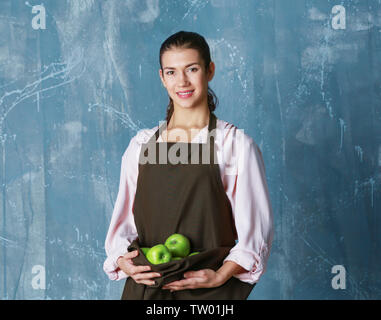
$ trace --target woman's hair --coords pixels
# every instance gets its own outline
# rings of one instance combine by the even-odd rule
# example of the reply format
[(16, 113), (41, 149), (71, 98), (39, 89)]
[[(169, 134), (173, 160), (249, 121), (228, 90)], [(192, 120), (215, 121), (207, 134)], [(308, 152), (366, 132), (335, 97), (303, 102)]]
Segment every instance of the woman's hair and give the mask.
[[(169, 37), (161, 44), (159, 60), (161, 70), (163, 71), (162, 62), (162, 56), (165, 51), (175, 48), (193, 49), (197, 50), (201, 58), (204, 62), (206, 68), (206, 72), (208, 71), (211, 60), (210, 51), (209, 47), (204, 37), (194, 32), (179, 31)], [(213, 112), (218, 104), (218, 98), (208, 84), (208, 96), (207, 101), (210, 112)], [(167, 113), (166, 118), (167, 124), (174, 111), (173, 101), (169, 96), (169, 103), (167, 107)]]

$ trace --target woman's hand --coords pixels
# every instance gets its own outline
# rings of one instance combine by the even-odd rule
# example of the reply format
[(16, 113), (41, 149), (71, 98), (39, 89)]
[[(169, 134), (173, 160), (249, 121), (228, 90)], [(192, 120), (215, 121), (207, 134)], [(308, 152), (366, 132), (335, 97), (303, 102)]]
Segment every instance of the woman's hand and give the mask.
[(184, 274), (185, 280), (174, 281), (163, 286), (162, 289), (168, 289), (172, 291), (184, 290), (185, 289), (208, 288), (217, 287), (225, 283), (227, 279), (221, 274), (211, 269), (204, 269), (196, 271), (189, 271)]
[(151, 270), (151, 266), (147, 265), (148, 266), (135, 266), (133, 263), (132, 258), (136, 257), (139, 253), (138, 249), (131, 252), (127, 252), (124, 256), (117, 259), (117, 263), (120, 269), (132, 278), (133, 278), (136, 283), (144, 284), (149, 285), (154, 285), (155, 281), (151, 278), (160, 277), (160, 273), (152, 272), (146, 272)]
[(207, 288), (217, 287), (222, 285), (232, 277), (233, 275), (242, 273), (248, 271), (236, 263), (232, 261), (226, 260), (223, 264), (217, 271), (210, 269), (204, 269), (197, 271), (191, 271), (184, 273), (185, 280), (176, 281), (169, 283), (162, 287), (164, 289), (168, 289), (172, 291), (182, 290), (186, 289)]

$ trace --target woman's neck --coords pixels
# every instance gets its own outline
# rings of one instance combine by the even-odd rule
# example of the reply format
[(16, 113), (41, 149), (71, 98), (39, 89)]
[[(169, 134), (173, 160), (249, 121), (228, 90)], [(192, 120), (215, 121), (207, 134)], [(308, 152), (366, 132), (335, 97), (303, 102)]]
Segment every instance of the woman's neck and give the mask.
[(193, 128), (201, 129), (205, 127), (209, 122), (210, 112), (208, 107), (202, 109), (196, 110), (192, 108), (186, 109), (187, 108), (175, 109), (171, 117), (167, 127), (168, 130), (180, 128), (186, 130)]
[(202, 110), (197, 112), (193, 109), (179, 109), (178, 111), (174, 111), (171, 117), (167, 128), (163, 131), (162, 136), (162, 140), (166, 142), (191, 142), (199, 132), (203, 128), (208, 125), (209, 122), (210, 112), (208, 107), (206, 111)]

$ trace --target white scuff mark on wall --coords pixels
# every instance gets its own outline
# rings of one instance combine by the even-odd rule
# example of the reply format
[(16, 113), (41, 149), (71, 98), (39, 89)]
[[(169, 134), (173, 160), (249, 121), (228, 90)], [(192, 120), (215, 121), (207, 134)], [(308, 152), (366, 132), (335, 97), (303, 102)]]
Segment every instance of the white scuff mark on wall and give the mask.
[(368, 31), (375, 27), (381, 27), (381, 15), (377, 14), (376, 10), (374, 13), (370, 12), (356, 12), (356, 14), (351, 16), (351, 23), (348, 23), (348, 28), (349, 30), (359, 32), (364, 31)]
[(232, 7), (236, 6), (236, 3), (234, 1), (228, 0), (211, 0), (211, 5), (214, 7), (221, 8)]
[(274, 72), (276, 89), (277, 101), (278, 102), (281, 125), (281, 130), (282, 138), (281, 136), (282, 142), (282, 161), (284, 166), (286, 166), (286, 154), (285, 129), (283, 115), (283, 111), (282, 100), (279, 85), (279, 81), (278, 77), (279, 73), (278, 67), (276, 62), (275, 61), (273, 65), (274, 67)]
[(80, 150), (82, 146), (82, 140), (81, 136), (82, 132), (86, 132), (87, 128), (83, 126), (81, 122), (77, 121), (66, 122), (61, 128), (62, 134), (58, 136), (63, 138), (59, 143), (59, 148), (55, 149), (52, 148), (49, 163), (54, 163), (60, 159), (66, 159), (69, 163), (71, 158), (73, 160), (73, 153), (76, 150)]
[(363, 151), (361, 147), (362, 146), (355, 146), (355, 152), (356, 150), (358, 157), (359, 155), (360, 161), (361, 162), (363, 162)]
[(299, 130), (295, 137), (297, 140), (305, 144), (312, 145), (316, 144), (315, 143), (315, 140), (313, 135), (312, 133), (311, 126), (313, 122), (313, 120), (309, 117), (307, 117), (307, 118), (303, 120), (302, 128)]
[(134, 121), (130, 116), (128, 113), (122, 112), (116, 109), (115, 107), (108, 105), (98, 103), (90, 104), (89, 102), (88, 108), (88, 112), (92, 112), (94, 108), (98, 108), (109, 114), (113, 118), (115, 118), (121, 121), (123, 125), (124, 125), (132, 130), (137, 132), (142, 124), (139, 121), (139, 124)]
[(94, 0), (69, 0), (68, 6), (69, 4), (70, 8), (70, 11), (73, 17), (75, 17), (79, 18), (86, 11), (90, 13), (90, 9), (92, 8), (94, 4)]
[(327, 14), (322, 13), (319, 9), (313, 7), (308, 10), (309, 18), (310, 19), (314, 21), (322, 21), (327, 19), (328, 18)]
[(370, 199), (372, 209), (374, 206), (374, 194), (376, 182), (376, 179), (373, 177), (371, 177), (360, 184), (358, 180), (355, 181), (355, 185), (354, 194), (355, 198), (357, 197), (359, 193), (363, 193), (360, 191), (363, 189), (368, 189), (369, 185), (370, 187)]
[[(130, 90), (131, 86), (128, 78), (122, 67), (125, 63), (125, 58), (122, 53), (119, 49), (120, 45), (123, 41), (120, 34), (120, 21), (118, 13), (119, 8), (116, 6), (115, 1), (110, 1), (105, 3), (105, 23), (106, 27), (105, 32), (105, 38), (103, 46), (105, 51), (105, 56), (110, 58), (106, 60), (110, 60), (117, 76), (123, 91), (125, 99), (127, 102), (127, 110), (130, 115), (132, 111), (128, 103), (130, 94)], [(128, 5), (131, 2), (127, 2)]]
[(370, 178), (369, 181), (369, 183), (371, 187), (371, 205), (373, 209), (374, 206), (374, 190), (375, 180), (372, 178)]
[(183, 20), (188, 17), (191, 13), (197, 13), (197, 11), (199, 11), (207, 5), (209, 1), (201, 0), (188, 0), (188, 6), (187, 4), (188, 9), (187, 11), (182, 18), (182, 20)]
[(160, 14), (159, 5), (159, 1), (157, 0), (147, 0), (146, 3), (147, 7), (146, 10), (145, 10), (139, 14), (139, 21), (143, 23), (149, 23), (154, 22), (159, 15)]
[(340, 129), (340, 152), (341, 152), (343, 145), (344, 133), (346, 129), (346, 125), (344, 120), (340, 118), (339, 117)]
[(158, 17), (160, 14), (159, 0), (147, 0), (143, 1), (139, 0), (131, 0), (126, 2), (129, 11), (131, 12), (132, 18), (134, 20), (141, 23), (151, 23), (155, 21)]
[(319, 68), (322, 64), (322, 58), (324, 57), (326, 61), (330, 64), (334, 63), (337, 57), (334, 51), (331, 47), (317, 45), (315, 46), (308, 46), (303, 50), (301, 58), (301, 64), (304, 69), (311, 70), (315, 70)]
[[(3, 124), (10, 112), (23, 101), (27, 99), (35, 96), (40, 93), (55, 89), (64, 85), (72, 82), (79, 78), (83, 73), (86, 67), (82, 64), (83, 60), (83, 56), (75, 54), (68, 61), (68, 63), (52, 63), (46, 66), (42, 66), (43, 70), (40, 75), (36, 76), (36, 80), (28, 83), (22, 88), (4, 92), (0, 97), (0, 106), (5, 106), (1, 108), (5, 111), (1, 114), (0, 121), (0, 135), (2, 138), (3, 132)], [(78, 74), (73, 70), (78, 68), (80, 69)], [(49, 86), (45, 87), (45, 83), (53, 83)], [(42, 88), (44, 89), (37, 89)]]
[(5, 242), (8, 247), (8, 245), (11, 246), (17, 246), (17, 242), (4, 237), (0, 236), (0, 242)]
[[(248, 88), (246, 72), (249, 72), (246, 63), (246, 56), (242, 55), (238, 46), (229, 42), (224, 38), (221, 38), (217, 40), (209, 38), (205, 40), (209, 43), (212, 59), (220, 61), (221, 65), (219, 67), (221, 70), (234, 68), (234, 72), (233, 75), (235, 75), (239, 81), (240, 84), (243, 89), (243, 94), (245, 94)], [(230, 58), (228, 59), (223, 59), (224, 55)]]

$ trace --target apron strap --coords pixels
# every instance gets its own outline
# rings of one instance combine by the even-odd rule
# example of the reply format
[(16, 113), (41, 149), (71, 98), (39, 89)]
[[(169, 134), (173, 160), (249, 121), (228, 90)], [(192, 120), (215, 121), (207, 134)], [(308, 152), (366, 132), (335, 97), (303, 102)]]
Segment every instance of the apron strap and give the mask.
[(210, 164), (215, 164), (215, 156), (216, 152), (215, 148), (216, 124), (217, 118), (213, 112), (210, 112), (210, 116), (208, 129), (207, 142), (207, 151), (209, 148), (210, 152)]

